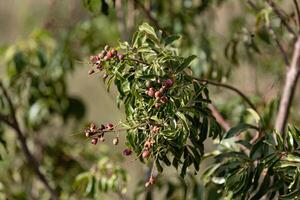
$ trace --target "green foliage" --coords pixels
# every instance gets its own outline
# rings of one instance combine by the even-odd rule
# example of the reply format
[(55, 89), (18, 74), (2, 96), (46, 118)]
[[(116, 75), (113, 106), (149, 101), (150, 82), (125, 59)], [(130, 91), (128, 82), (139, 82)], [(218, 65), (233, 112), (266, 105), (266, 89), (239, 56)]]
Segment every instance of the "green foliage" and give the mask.
[[(172, 164), (176, 169), (181, 165), (181, 176), (184, 176), (189, 166), (193, 164), (196, 171), (199, 171), (199, 164), (204, 151), (203, 143), (207, 137), (217, 138), (221, 134), (221, 130), (210, 111), (207, 107), (207, 103), (210, 102), (206, 86), (198, 82), (193, 82), (186, 72), (195, 56), (185, 58), (177, 55), (175, 49), (170, 47), (170, 39), (165, 39), (157, 35), (153, 28), (145, 22), (135, 34), (132, 40), (132, 44), (125, 42), (120, 44), (120, 47), (116, 49), (124, 54), (124, 58), (120, 59), (116, 57), (107, 61), (105, 57), (100, 60), (100, 64), (95, 64), (100, 71), (104, 70), (108, 76), (107, 86), (114, 82), (119, 92), (118, 101), (123, 103), (126, 115), (126, 120), (123, 125), (127, 128), (127, 145), (133, 149), (137, 155), (141, 155), (143, 151), (150, 150), (151, 156), (155, 163), (158, 171), (163, 171), (162, 162), (168, 166)], [(158, 92), (168, 100), (163, 103), (162, 98), (149, 95), (151, 89), (155, 90), (155, 95)], [(167, 79), (173, 82), (171, 87), (166, 86)], [(151, 149), (146, 148), (147, 141), (151, 141)], [(158, 131), (154, 131), (154, 127), (158, 128)], [(180, 37), (176, 37), (171, 40), (177, 39)]]
[[(67, 41), (63, 41), (59, 46), (47, 32), (40, 30), (34, 32), (28, 40), (8, 47), (4, 53), (4, 60), (6, 67), (5, 81), (6, 87), (10, 87), (10, 93), (14, 97), (13, 101), (25, 109), (23, 116), (27, 126), (33, 129), (37, 129), (43, 125), (49, 123), (49, 119), (54, 113), (64, 117), (69, 117), (74, 116), (80, 119), (83, 117), (85, 112), (83, 103), (78, 98), (67, 96), (66, 79), (67, 72), (72, 71), (73, 67), (73, 53), (66, 51)], [(8, 108), (7, 102), (3, 101), (2, 107), (6, 112), (10, 112), (4, 108)]]
[(98, 164), (92, 167), (91, 171), (84, 172), (77, 175), (74, 185), (75, 188), (83, 191), (84, 195), (87, 196), (97, 198), (101, 192), (106, 192), (111, 191), (122, 194), (126, 193), (126, 186), (127, 176), (126, 172), (122, 168), (115, 164), (110, 162), (108, 157), (102, 157), (98, 162)]
[[(292, 199), (299, 196), (299, 184), (300, 156), (299, 151), (300, 131), (294, 127), (289, 127), (289, 130), (285, 139), (284, 139), (277, 133), (275, 137), (278, 144), (276, 144), (271, 134), (267, 134), (263, 137), (256, 141), (253, 145), (246, 147), (243, 151), (239, 152), (229, 148), (225, 149), (214, 158), (218, 165), (213, 165), (207, 169), (203, 176), (208, 183), (220, 185), (222, 189), (221, 193), (224, 197), (229, 195), (236, 199), (259, 199), (265, 196), (269, 199), (273, 199), (278, 192), (279, 194), (279, 199)], [(249, 150), (249, 156), (247, 153)]]

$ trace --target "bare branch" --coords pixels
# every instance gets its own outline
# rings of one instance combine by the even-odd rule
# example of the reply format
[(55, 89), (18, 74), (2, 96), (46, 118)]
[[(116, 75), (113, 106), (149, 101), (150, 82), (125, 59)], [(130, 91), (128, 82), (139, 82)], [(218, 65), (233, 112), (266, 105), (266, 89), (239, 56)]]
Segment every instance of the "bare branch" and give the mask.
[(228, 131), (230, 129), (230, 125), (223, 117), (216, 107), (212, 104), (208, 104), (209, 109), (212, 111), (212, 115), (216, 118), (216, 120), (225, 131)]
[(140, 2), (138, 1), (140, 0), (134, 0), (135, 4), (143, 11), (146, 16), (155, 27), (159, 30), (165, 31), (160, 25), (158, 21), (154, 18), (149, 10), (147, 10), (145, 6)]
[(187, 77), (188, 76), (191, 78), (200, 82), (202, 82), (219, 87), (221, 87), (226, 88), (235, 92), (243, 98), (251, 108), (259, 114), (255, 106), (251, 101), (243, 92), (236, 88), (230, 85), (218, 82), (213, 81), (211, 80), (203, 79), (189, 75), (187, 73)]
[(286, 18), (282, 13), (282, 12), (275, 2), (271, 1), (273, 0), (269, 0), (267, 1), (268, 3), (272, 8), (275, 13), (280, 19), (283, 24), (291, 34), (293, 34), (294, 37), (297, 37), (297, 34), (296, 33), (291, 27), (286, 20)]
[(300, 31), (300, 12), (299, 5), (297, 1), (298, 0), (293, 0), (293, 2), (294, 2), (297, 15), (297, 20), (299, 28), (299, 33)]
[(283, 133), (285, 129), (292, 101), (295, 91), (297, 82), (299, 77), (300, 67), (300, 38), (299, 36), (295, 44), (292, 60), (290, 67), (287, 72), (286, 75), (285, 85), (284, 86), (280, 102), (279, 110), (277, 116), (275, 125), (275, 129), (281, 133)]
[(55, 190), (51, 187), (44, 174), (40, 171), (38, 162), (34, 157), (30, 151), (27, 145), (26, 139), (24, 135), (26, 135), (21, 131), (16, 115), (15, 108), (11, 99), (1, 81), (0, 82), (0, 88), (7, 102), (8, 102), (9, 108), (11, 111), (12, 122), (10, 122), (7, 118), (2, 115), (0, 117), (0, 122), (1, 120), (5, 123), (13, 129), (14, 129), (18, 139), (20, 141), (22, 149), (30, 166), (32, 167), (34, 172), (49, 192), (51, 196), (52, 200), (57, 200), (59, 199), (57, 194)]

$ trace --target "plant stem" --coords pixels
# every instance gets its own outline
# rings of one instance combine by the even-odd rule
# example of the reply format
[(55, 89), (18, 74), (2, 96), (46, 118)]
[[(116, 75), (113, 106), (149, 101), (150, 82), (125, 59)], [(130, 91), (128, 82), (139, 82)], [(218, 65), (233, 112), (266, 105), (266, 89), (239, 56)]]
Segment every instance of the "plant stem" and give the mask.
[(233, 91), (240, 95), (247, 103), (253, 110), (259, 114), (255, 106), (247, 96), (241, 91), (233, 86), (226, 84), (218, 82), (212, 81), (213, 80), (204, 79), (196, 77), (195, 77), (187, 74), (185, 74), (191, 78), (200, 82), (202, 82), (219, 87), (222, 87)]
[(277, 116), (275, 125), (275, 129), (281, 133), (283, 133), (285, 129), (292, 101), (295, 91), (297, 82), (299, 77), (300, 69), (300, 42), (300, 38), (299, 36), (295, 44), (292, 60), (291, 64), (286, 74), (286, 78), (281, 98), (280, 103), (279, 110)]
[(8, 103), (11, 114), (12, 121), (10, 121), (2, 115), (0, 115), (0, 121), (2, 121), (15, 130), (17, 137), (21, 144), (21, 149), (22, 149), (29, 164), (33, 169), (34, 172), (43, 184), (50, 194), (52, 200), (58, 200), (59, 198), (55, 190), (51, 187), (44, 174), (40, 171), (38, 162), (30, 151), (27, 145), (25, 134), (21, 131), (19, 124), (17, 120), (15, 108), (13, 105), (12, 101), (1, 81), (0, 82), (0, 88), (2, 91), (4, 96)]

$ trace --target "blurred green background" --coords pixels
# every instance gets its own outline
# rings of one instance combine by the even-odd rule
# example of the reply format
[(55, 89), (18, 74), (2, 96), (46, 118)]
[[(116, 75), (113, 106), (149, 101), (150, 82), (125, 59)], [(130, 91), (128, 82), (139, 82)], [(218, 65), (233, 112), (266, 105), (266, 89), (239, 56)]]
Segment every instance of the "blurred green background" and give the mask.
[[(113, 136), (108, 137), (105, 143), (96, 146), (90, 145), (90, 141), (78, 135), (88, 122), (94, 122), (98, 124), (111, 122), (116, 124), (125, 117), (122, 109), (117, 108), (115, 91), (107, 92), (100, 76), (88, 76), (88, 59), (91, 54), (99, 52), (105, 44), (116, 45), (120, 39), (128, 39), (140, 23), (149, 19), (138, 7), (129, 1), (125, 3), (123, 13), (118, 13), (110, 4), (108, 16), (94, 9), (91, 13), (83, 4), (87, 1), (73, 0), (0, 0), (0, 46), (7, 46), (26, 42), (31, 37), (32, 33), (40, 29), (46, 29), (58, 43), (67, 40), (68, 48), (75, 66), (73, 71), (67, 75), (67, 82), (69, 94), (80, 98), (86, 107), (86, 114), (80, 123), (74, 121), (66, 122), (59, 120), (53, 122), (52, 126), (48, 126), (37, 133), (33, 133), (28, 143), (35, 156), (45, 165), (41, 168), (53, 182), (58, 180), (62, 194), (62, 199), (83, 199), (81, 192), (76, 190), (72, 186), (77, 174), (87, 170), (103, 156), (108, 155), (119, 164), (120, 156), (125, 147), (122, 133), (120, 145), (116, 147), (111, 145)], [(283, 80), (283, 60), (279, 58), (270, 45), (263, 49), (266, 53), (262, 55), (255, 55), (249, 59), (243, 59), (249, 54), (239, 48), (241, 61), (234, 64), (224, 56), (224, 50), (230, 38), (234, 38), (237, 32), (246, 37), (255, 32), (254, 28), (250, 24), (255, 22), (255, 18), (248, 13), (249, 8), (239, 1), (209, 1), (209, 5), (197, 8), (197, 10), (192, 9), (194, 5), (202, 5), (200, 1), (172, 1), (152, 2), (158, 22), (170, 32), (175, 32), (183, 35), (182, 43), (178, 45), (182, 49), (179, 53), (183, 55), (196, 54), (200, 60), (192, 66), (195, 73), (209, 79), (220, 81), (226, 81), (235, 85), (249, 95), (260, 106), (261, 110), (265, 109), (265, 104), (276, 99)], [(16, 138), (8, 131), (5, 136), (8, 146), (12, 147), (4, 155), (0, 165), (0, 199), (49, 199), (42, 186), (33, 176), (32, 172), (21, 173), (21, 170), (27, 170), (22, 153), (17, 154), (18, 149), (15, 142)], [(230, 92), (211, 87), (211, 97), (224, 115), (229, 117), (232, 123), (241, 121), (241, 113), (245, 113), (245, 106), (240, 105), (240, 100)], [(129, 172), (128, 196), (132, 195), (147, 172), (147, 167), (131, 158), (120, 164)], [(298, 114), (299, 104), (296, 100), (291, 120), (299, 124)], [(114, 199), (118, 196), (114, 193), (102, 194), (94, 199)], [(5, 70), (5, 64), (1, 63), (0, 68), (1, 78)], [(150, 8), (151, 1), (144, 1), (145, 8)], [(122, 28), (122, 20), (126, 20), (126, 29)], [(46, 145), (44, 150), (39, 147), (39, 143)], [(166, 173), (175, 177), (174, 170)], [(225, 100), (230, 100), (230, 104), (225, 104)], [(65, 161), (58, 161), (60, 156)], [(300, 96), (299, 89), (296, 96)]]

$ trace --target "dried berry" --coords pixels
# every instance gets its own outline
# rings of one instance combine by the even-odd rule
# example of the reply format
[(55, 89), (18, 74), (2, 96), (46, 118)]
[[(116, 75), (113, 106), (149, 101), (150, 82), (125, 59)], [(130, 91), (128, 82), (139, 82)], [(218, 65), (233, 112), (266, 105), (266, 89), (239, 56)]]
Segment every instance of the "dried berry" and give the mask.
[(119, 138), (117, 137), (113, 139), (113, 143), (114, 145), (118, 145), (119, 141)]
[(124, 157), (125, 156), (128, 156), (132, 154), (132, 150), (130, 148), (126, 148), (123, 152)]
[(95, 73), (94, 69), (90, 69), (88, 72), (89, 75), (93, 75), (91, 74)]
[(169, 100), (168, 97), (164, 96), (163, 95), (160, 99), (160, 100), (163, 104), (168, 103)]
[(97, 138), (93, 138), (91, 142), (93, 145), (96, 145), (98, 141), (98, 139)]
[(172, 87), (174, 83), (175, 82), (171, 79), (166, 79), (168, 80), (164, 81), (163, 85), (167, 87), (168, 88)]
[(114, 126), (112, 123), (108, 123), (106, 126), (106, 130), (113, 130)]
[(90, 56), (90, 61), (94, 64), (101, 59), (97, 56)]

